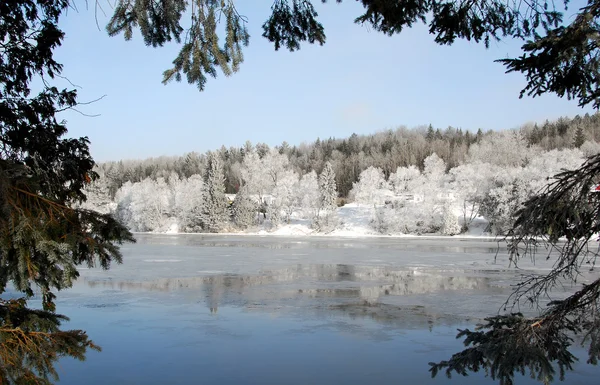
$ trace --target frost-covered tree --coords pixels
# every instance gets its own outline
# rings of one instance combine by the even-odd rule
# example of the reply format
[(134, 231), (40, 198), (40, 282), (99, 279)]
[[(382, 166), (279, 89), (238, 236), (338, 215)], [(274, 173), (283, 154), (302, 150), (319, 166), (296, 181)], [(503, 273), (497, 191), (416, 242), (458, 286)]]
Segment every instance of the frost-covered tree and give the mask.
[(581, 150), (586, 157), (588, 157), (600, 154), (600, 143), (595, 141), (593, 141), (587, 140), (589, 141), (585, 141), (579, 149)]
[(398, 223), (394, 225), (394, 229), (406, 234), (427, 234), (438, 233), (442, 227), (442, 205), (430, 203), (426, 201), (419, 202), (409, 201), (401, 202), (394, 207), (392, 218)]
[(417, 201), (407, 202), (397, 209), (397, 213), (401, 226), (402, 231), (406, 232), (422, 234), (427, 233), (438, 233), (442, 227), (442, 211), (445, 201), (447, 193), (447, 188), (446, 183), (448, 178), (446, 174), (446, 164), (437, 154), (433, 153), (424, 160), (424, 169), (422, 174), (410, 182), (414, 189), (414, 195), (419, 198)]
[(270, 185), (273, 189), (277, 184), (278, 182), (284, 175), (289, 178), (289, 174), (286, 174), (286, 171), (288, 171), (290, 166), (288, 156), (280, 152), (276, 149), (271, 149), (261, 158), (262, 164), (262, 168), (267, 175), (270, 180)]
[(503, 168), (487, 163), (478, 162), (461, 165), (450, 170), (450, 177), (451, 179), (450, 188), (454, 193), (457, 199), (457, 204), (462, 214), (462, 230), (466, 231), (475, 218), (481, 214), (481, 205), (484, 198), (493, 186), (495, 175), (503, 172)]
[(317, 208), (317, 212), (313, 220), (313, 226), (320, 231), (332, 231), (337, 223), (337, 217), (336, 213), (337, 205), (337, 191), (335, 179), (335, 174), (331, 165), (328, 161), (323, 170), (319, 176), (319, 199)]
[(128, 181), (120, 187), (116, 192), (114, 200), (116, 204), (115, 216), (124, 226), (128, 226), (128, 224), (131, 220), (132, 213), (131, 210), (132, 193), (133, 187), (133, 182)]
[(298, 174), (291, 170), (287, 170), (278, 174), (276, 183), (272, 193), (273, 198), (268, 210), (271, 221), (274, 226), (278, 225), (282, 219), (289, 223), (290, 217), (294, 211), (295, 195), (298, 182)]
[(528, 182), (522, 178), (522, 168), (515, 167), (513, 168), (506, 168), (503, 173), (494, 175), (493, 186), (487, 193), (482, 200), (480, 207), (480, 212), (488, 221), (488, 230), (493, 234), (497, 234), (501, 235), (506, 233), (514, 223), (514, 214), (526, 199), (530, 196), (531, 192), (528, 187)]
[(258, 204), (256, 200), (251, 197), (246, 186), (242, 186), (236, 195), (235, 199), (232, 206), (232, 217), (234, 222), (237, 227), (243, 230), (248, 228), (256, 224), (258, 208)]
[(289, 160), (287, 155), (281, 154), (275, 149), (270, 150), (264, 149), (261, 157), (258, 151), (252, 150), (248, 153), (246, 153), (240, 170), (241, 178), (251, 194), (257, 195), (262, 202), (266, 195), (271, 194), (278, 180), (289, 168)]
[(480, 141), (469, 148), (469, 158), (471, 162), (490, 163), (494, 165), (512, 167), (524, 166), (528, 160), (535, 156), (539, 152), (539, 148), (529, 145), (526, 139), (520, 131), (506, 130), (505, 131), (495, 132), (490, 135), (486, 136)]
[(446, 171), (446, 165), (443, 159), (442, 159), (435, 153), (434, 153), (424, 159), (424, 164), (423, 175), (430, 181), (434, 184), (438, 186), (442, 186), (444, 181), (443, 181)]
[(570, 149), (566, 148), (561, 150), (553, 150), (541, 153), (531, 159), (522, 171), (521, 178), (526, 182), (531, 195), (537, 192), (547, 185), (548, 179), (553, 176), (564, 170), (572, 170), (581, 166), (585, 159), (582, 151), (578, 149)]
[(202, 230), (202, 224), (201, 215), (203, 204), (204, 178), (200, 175), (196, 174), (182, 180), (174, 187), (175, 209), (175, 216), (177, 219), (180, 231), (189, 232), (198, 232)]
[(398, 219), (396, 208), (391, 208), (383, 206), (374, 208), (372, 218), (371, 216), (370, 223), (371, 227), (376, 231), (381, 234), (391, 234), (397, 232), (399, 228), (399, 217)]
[(303, 175), (298, 184), (295, 193), (296, 206), (300, 208), (301, 214), (305, 219), (312, 219), (318, 211), (320, 194), (319, 191), (318, 176), (314, 170)]
[(416, 189), (416, 183), (417, 179), (421, 176), (421, 173), (417, 167), (413, 165), (406, 167), (398, 167), (395, 173), (391, 174), (389, 178), (389, 181), (393, 187), (394, 192), (396, 195), (413, 193)]
[(225, 192), (224, 179), (222, 167), (219, 157), (214, 153), (209, 153), (204, 178), (204, 187), (202, 197), (201, 221), (203, 230), (207, 232), (217, 232), (221, 230), (226, 226), (229, 219), (228, 201)]
[(267, 173), (263, 163), (257, 152), (250, 147), (249, 152), (245, 153), (242, 165), (240, 171), (241, 177), (243, 182), (246, 187), (249, 194), (255, 195), (262, 201), (263, 197), (271, 191), (272, 181)]
[(573, 169), (579, 167), (584, 160), (581, 151), (577, 149), (565, 149), (560, 151), (554, 150), (540, 154), (530, 159), (526, 167), (505, 167), (502, 173), (497, 173), (494, 177), (493, 185), (484, 196), (481, 206), (483, 216), (489, 221), (489, 229), (495, 234), (504, 234), (513, 226), (516, 212), (524, 202), (543, 188), (547, 183), (548, 178), (564, 169)]
[(359, 181), (354, 183), (350, 196), (354, 198), (355, 202), (359, 204), (374, 205), (380, 205), (384, 203), (386, 197), (391, 195), (387, 181), (386, 181), (382, 170), (371, 166), (365, 170), (360, 174)]
[(93, 210), (103, 214), (113, 214), (116, 209), (116, 205), (113, 200), (111, 194), (111, 188), (110, 181), (104, 174), (103, 170), (98, 170), (99, 178), (88, 185), (85, 189), (85, 193), (87, 198), (85, 202), (80, 202), (79, 207), (86, 209)]
[(442, 227), (442, 233), (445, 235), (455, 235), (461, 233), (461, 227), (458, 222), (457, 217), (453, 204), (448, 202), (444, 205), (442, 217), (443, 222)]
[(159, 231), (164, 230), (168, 223), (168, 219), (172, 213), (173, 209), (171, 205), (173, 200), (171, 190), (163, 178), (159, 178), (155, 180), (147, 178), (138, 183), (127, 183), (120, 188), (115, 197), (117, 204), (116, 214), (120, 221), (133, 231), (147, 232), (148, 231)]

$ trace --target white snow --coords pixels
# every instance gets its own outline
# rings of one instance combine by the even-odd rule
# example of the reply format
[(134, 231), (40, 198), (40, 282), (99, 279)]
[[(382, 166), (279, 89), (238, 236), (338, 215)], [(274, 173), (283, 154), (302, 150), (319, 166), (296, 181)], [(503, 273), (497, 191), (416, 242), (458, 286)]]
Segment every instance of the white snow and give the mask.
[[(279, 236), (315, 236), (324, 237), (328, 236), (335, 237), (414, 237), (419, 236), (414, 234), (404, 234), (399, 232), (388, 234), (382, 234), (375, 231), (370, 223), (373, 217), (374, 207), (355, 203), (349, 203), (337, 209), (338, 224), (334, 230), (327, 232), (319, 232), (312, 228), (310, 220), (302, 219), (300, 213), (294, 212), (291, 216), (290, 223), (282, 222), (275, 227), (267, 220), (263, 223), (245, 230), (233, 230), (221, 232), (220, 234)], [(459, 235), (451, 236), (455, 238), (469, 238), (476, 237), (495, 238), (490, 234), (485, 232), (487, 221), (482, 217), (476, 217), (471, 224), (467, 232)], [(170, 234), (185, 234), (180, 232), (178, 224), (174, 223), (163, 233)], [(449, 237), (441, 234), (422, 234), (431, 237)], [(461, 215), (457, 212), (457, 220), (461, 221)], [(152, 260), (152, 262), (159, 262), (159, 260)]]

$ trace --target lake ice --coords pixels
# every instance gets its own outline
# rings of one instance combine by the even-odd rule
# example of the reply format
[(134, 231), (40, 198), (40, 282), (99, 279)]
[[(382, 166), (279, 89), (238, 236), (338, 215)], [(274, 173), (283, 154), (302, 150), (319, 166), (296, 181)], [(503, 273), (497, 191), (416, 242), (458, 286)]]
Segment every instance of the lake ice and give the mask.
[[(448, 379), (443, 375), (431, 380), (426, 363), (448, 358), (463, 346), (454, 338), (457, 328), (472, 327), (484, 317), (496, 313), (511, 292), (510, 287), (523, 273), (548, 269), (544, 262), (523, 262), (522, 270), (510, 267), (503, 244), (487, 239), (413, 238), (358, 238), (139, 234), (137, 244), (123, 246), (124, 264), (114, 266), (108, 271), (82, 268), (80, 278), (72, 289), (59, 293), (57, 311), (71, 317), (67, 327), (84, 329), (103, 349), (101, 353), (90, 352), (85, 363), (64, 359), (59, 364), (60, 384), (283, 384), (494, 383), (480, 374)], [(578, 363), (575, 373), (567, 373), (567, 384), (594, 384), (599, 373), (598, 368)], [(516, 384), (535, 383), (527, 378), (518, 378)]]

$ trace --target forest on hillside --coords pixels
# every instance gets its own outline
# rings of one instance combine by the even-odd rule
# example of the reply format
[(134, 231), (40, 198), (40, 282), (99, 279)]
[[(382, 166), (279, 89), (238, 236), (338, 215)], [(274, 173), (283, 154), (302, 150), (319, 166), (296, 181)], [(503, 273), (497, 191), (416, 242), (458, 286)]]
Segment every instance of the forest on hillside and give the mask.
[[(353, 135), (343, 139), (317, 139), (314, 143), (292, 146), (285, 142), (273, 148), (261, 143), (254, 145), (249, 142), (240, 147), (221, 148), (204, 154), (189, 153), (179, 157), (165, 157), (100, 163), (96, 170), (101, 177), (88, 189), (88, 200), (83, 206), (113, 214), (134, 231), (165, 231), (175, 226), (178, 231), (211, 232), (243, 230), (266, 224), (271, 229), (294, 220), (306, 221), (315, 231), (328, 232), (339, 226), (335, 207), (350, 202), (369, 208), (372, 228), (381, 234), (404, 233), (435, 233), (456, 234), (466, 230), (475, 218), (485, 218), (490, 233), (501, 234), (511, 225), (512, 215), (521, 203), (547, 183), (547, 179), (561, 170), (576, 168), (589, 156), (600, 152), (600, 113), (535, 124), (527, 124), (517, 129), (473, 133), (450, 127), (443, 129), (426, 126), (409, 129), (402, 127), (369, 135)], [(226, 194), (238, 194), (228, 199)]]

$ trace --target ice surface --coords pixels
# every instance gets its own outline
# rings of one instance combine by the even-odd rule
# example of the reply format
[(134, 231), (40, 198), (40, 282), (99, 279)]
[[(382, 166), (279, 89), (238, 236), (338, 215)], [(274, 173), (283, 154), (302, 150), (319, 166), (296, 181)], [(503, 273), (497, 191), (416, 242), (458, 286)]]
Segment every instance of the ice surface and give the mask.
[[(427, 362), (446, 358), (462, 346), (454, 338), (456, 327), (471, 327), (484, 317), (496, 313), (522, 273), (547, 270), (550, 265), (525, 263), (520, 270), (509, 266), (504, 246), (490, 239), (451, 239), (444, 237), (376, 238), (194, 235), (139, 235), (137, 244), (123, 246), (125, 264), (113, 266), (110, 270), (82, 269), (80, 279), (72, 289), (59, 293), (58, 311), (71, 317), (70, 327), (85, 329), (105, 349), (99, 354), (92, 353), (85, 365), (65, 360), (61, 374), (65, 384), (144, 383), (219, 383), (304, 384), (359, 383), (380, 384), (396, 382), (400, 377), (412, 384), (430, 382)], [(599, 371), (583, 365), (568, 383), (583, 384)], [(481, 383), (482, 375), (456, 379), (454, 383)], [(443, 376), (434, 382), (448, 382)]]

